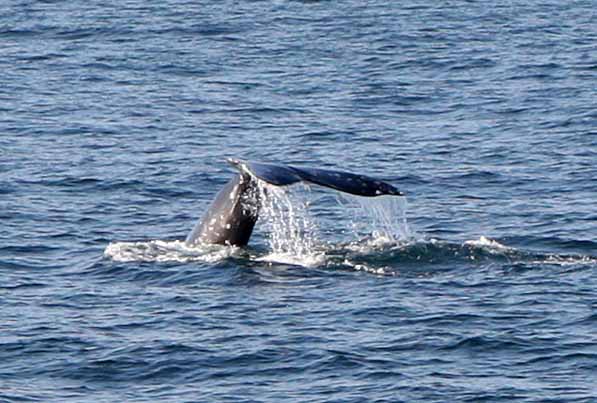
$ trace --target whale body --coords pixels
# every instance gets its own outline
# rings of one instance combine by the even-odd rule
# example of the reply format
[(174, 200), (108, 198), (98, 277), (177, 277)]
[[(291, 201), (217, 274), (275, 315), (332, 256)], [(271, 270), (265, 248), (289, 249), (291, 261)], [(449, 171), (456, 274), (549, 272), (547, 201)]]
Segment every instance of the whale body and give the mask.
[(219, 191), (208, 210), (187, 237), (185, 243), (190, 246), (199, 244), (217, 244), (237, 246), (246, 246), (259, 216), (260, 204), (259, 193), (257, 189), (257, 181), (261, 180), (275, 186), (288, 186), (302, 181), (330, 188), (355, 195), (367, 197), (373, 197), (385, 195), (400, 196), (404, 194), (390, 184), (368, 176), (333, 170), (314, 168), (301, 168), (285, 165), (228, 159), (229, 163), (238, 169), (238, 173)]

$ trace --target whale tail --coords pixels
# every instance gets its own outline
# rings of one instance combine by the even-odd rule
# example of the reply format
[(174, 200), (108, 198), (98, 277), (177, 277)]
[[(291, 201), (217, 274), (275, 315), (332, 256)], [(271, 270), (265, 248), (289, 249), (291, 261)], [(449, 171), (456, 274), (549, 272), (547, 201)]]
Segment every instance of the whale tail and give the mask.
[(404, 194), (393, 186), (387, 183), (371, 177), (341, 171), (312, 168), (299, 168), (291, 166), (266, 163), (261, 163), (232, 159), (228, 159), (229, 163), (241, 171), (276, 186), (284, 186), (293, 184), (302, 181), (330, 188), (355, 195), (368, 197), (372, 197), (384, 195), (403, 196)]
[(401, 196), (404, 194), (388, 183), (366, 176), (339, 171), (310, 168), (299, 168), (290, 166), (265, 163), (249, 162), (233, 159), (228, 159), (229, 163), (236, 167), (239, 171), (218, 194), (203, 217), (187, 237), (186, 243), (191, 246), (199, 243), (208, 244), (224, 244), (238, 246), (243, 246), (247, 244), (259, 215), (261, 201), (256, 195), (256, 182), (253, 178), (259, 179), (276, 186), (286, 186), (302, 181), (330, 188), (355, 195), (370, 197), (385, 195)]

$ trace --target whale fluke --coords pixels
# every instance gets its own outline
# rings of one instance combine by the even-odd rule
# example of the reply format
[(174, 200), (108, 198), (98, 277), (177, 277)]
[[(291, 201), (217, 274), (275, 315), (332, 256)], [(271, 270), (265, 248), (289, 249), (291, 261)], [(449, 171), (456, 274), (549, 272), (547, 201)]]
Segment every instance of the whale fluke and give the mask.
[(192, 246), (198, 244), (223, 244), (237, 246), (244, 246), (248, 243), (259, 214), (260, 206), (259, 193), (256, 189), (258, 179), (276, 186), (287, 186), (303, 181), (359, 196), (372, 197), (385, 195), (400, 196), (404, 195), (398, 189), (387, 183), (371, 177), (333, 170), (314, 168), (298, 168), (293, 166), (228, 159), (229, 163), (236, 167), (240, 171), (225, 186), (218, 194), (205, 214), (186, 238), (186, 243)]
[(278, 165), (267, 163), (261, 163), (231, 159), (227, 160), (242, 172), (246, 172), (268, 183), (278, 186), (284, 186), (293, 184), (302, 181), (330, 188), (355, 195), (369, 197), (385, 195), (403, 196), (404, 194), (390, 184), (368, 176), (339, 171), (314, 168), (301, 168), (285, 165)]

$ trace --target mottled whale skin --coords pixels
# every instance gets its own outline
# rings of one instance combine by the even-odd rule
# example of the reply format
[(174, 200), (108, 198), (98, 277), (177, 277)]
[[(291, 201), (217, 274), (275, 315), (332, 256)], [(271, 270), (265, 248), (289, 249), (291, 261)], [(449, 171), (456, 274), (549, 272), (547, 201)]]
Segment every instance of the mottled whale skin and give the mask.
[(216, 244), (242, 246), (247, 245), (258, 217), (259, 205), (255, 179), (251, 178), (247, 173), (238, 173), (220, 190), (210, 207), (186, 239), (186, 244), (191, 246), (199, 244)]
[(259, 193), (257, 189), (257, 180), (261, 180), (276, 186), (286, 186), (302, 181), (330, 188), (359, 196), (372, 197), (384, 195), (402, 196), (404, 194), (390, 184), (367, 176), (338, 171), (313, 168), (298, 168), (290, 166), (228, 159), (229, 163), (236, 167), (240, 171), (220, 191), (205, 214), (186, 238), (186, 245), (193, 246), (199, 244), (217, 244), (237, 246), (243, 246), (247, 245), (259, 215), (260, 206)]

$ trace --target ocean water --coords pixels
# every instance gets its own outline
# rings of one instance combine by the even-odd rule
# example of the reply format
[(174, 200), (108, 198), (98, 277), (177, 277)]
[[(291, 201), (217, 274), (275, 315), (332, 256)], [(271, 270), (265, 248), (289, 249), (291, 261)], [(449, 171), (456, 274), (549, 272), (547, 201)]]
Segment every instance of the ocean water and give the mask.
[[(0, 13), (0, 402), (280, 402), (594, 402), (597, 394), (597, 2), (587, 1), (295, 1), (15, 1), (2, 2)], [(364, 199), (305, 185), (267, 191), (270, 198), (248, 248), (186, 247), (183, 240), (235, 170), (224, 162), (227, 157), (345, 170), (377, 177), (398, 187), (407, 197)]]

